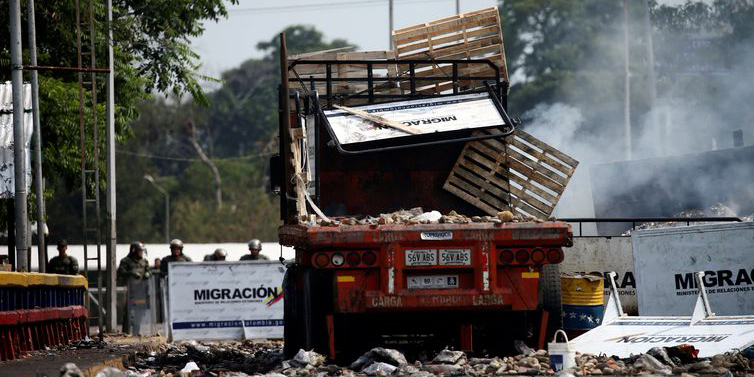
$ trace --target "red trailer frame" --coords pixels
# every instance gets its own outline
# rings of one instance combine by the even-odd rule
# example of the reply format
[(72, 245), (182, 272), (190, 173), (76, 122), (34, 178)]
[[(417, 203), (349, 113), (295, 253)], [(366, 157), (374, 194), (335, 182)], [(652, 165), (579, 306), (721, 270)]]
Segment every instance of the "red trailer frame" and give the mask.
[[(488, 60), (346, 61), (287, 61), (283, 35), (281, 47), (280, 154), (271, 161), (271, 186), (280, 196), (282, 225), (279, 230), (279, 243), (296, 248), (296, 261), (288, 266), (285, 282), (285, 354), (290, 357), (302, 348), (328, 354), (332, 358), (349, 362), (370, 348), (381, 345), (408, 351), (426, 352), (451, 345), (467, 351), (512, 352), (514, 338), (542, 348), (548, 316), (548, 298), (557, 297), (559, 309), (559, 278), (556, 266), (563, 258), (563, 248), (573, 244), (570, 225), (560, 222), (473, 222), (462, 224), (307, 225), (298, 212), (301, 207), (301, 187), (296, 191), (295, 155), (291, 151), (292, 135), (314, 134), (307, 136), (315, 172), (307, 203), (337, 220), (352, 214), (376, 215), (419, 206), (444, 213), (454, 210), (471, 216), (485, 213), (442, 188), (466, 141), (479, 139), (469, 129), (384, 140), (346, 150), (336, 140), (323, 111), (351, 97), (369, 101), (428, 98), (416, 89), (421, 83), (453, 80), (453, 95), (464, 88), (483, 87), (503, 120), (498, 135), (484, 136), (502, 139), (513, 132), (514, 124), (506, 113), (508, 83), (500, 78), (499, 70)], [(394, 79), (376, 77), (371, 68), (387, 64), (408, 65), (412, 73), (406, 76), (411, 93), (376, 94), (375, 88), (394, 84)], [(366, 77), (352, 79), (367, 86), (369, 92), (346, 95), (330, 90), (334, 83), (352, 80), (333, 76), (340, 65), (365, 65)], [(415, 77), (413, 68), (437, 65), (446, 65), (453, 75)], [(494, 73), (486, 76), (461, 76), (459, 66), (494, 66)], [(327, 73), (324, 77), (303, 77), (294, 70), (304, 64), (321, 65)], [(288, 81), (299, 81), (300, 86), (313, 88), (306, 92), (289, 93)], [(540, 284), (549, 278), (550, 293)], [(317, 84), (328, 88), (323, 94), (316, 91)], [(445, 279), (442, 285), (433, 285), (433, 279)]]
[[(481, 322), (471, 313), (484, 312), (496, 313), (509, 312), (534, 312), (541, 308), (540, 277), (544, 266), (561, 262), (563, 258), (563, 247), (572, 245), (572, 230), (568, 224), (559, 222), (533, 223), (488, 223), (448, 224), (312, 227), (301, 225), (284, 225), (279, 232), (281, 244), (296, 247), (296, 268), (289, 276), (286, 304), (296, 306), (289, 292), (308, 292), (321, 300), (333, 300), (318, 316), (313, 309), (303, 310), (311, 317), (286, 315), (287, 331), (303, 331), (307, 339), (292, 348), (309, 346), (326, 352), (333, 358), (338, 358), (359, 343), (341, 335), (338, 325), (367, 314), (378, 314), (371, 322), (376, 327), (380, 312), (397, 319), (403, 313), (432, 312), (432, 316), (466, 312), (466, 320), (450, 321), (445, 329), (456, 336), (457, 347), (466, 351), (478, 350), (475, 340), (474, 326), (490, 320), (487, 316)], [(453, 265), (409, 266), (406, 262), (407, 251), (418, 250), (468, 250), (471, 258), (465, 263)], [(410, 289), (408, 279), (418, 276), (457, 276), (459, 287), (438, 289)], [(317, 286), (329, 286), (328, 295), (316, 295), (307, 284), (306, 271), (320, 272)], [(532, 346), (542, 346), (547, 317), (538, 313), (533, 316), (537, 321)], [(293, 317), (302, 321), (303, 330), (288, 323)], [(312, 331), (306, 327), (325, 327), (327, 332)], [(501, 334), (484, 334), (499, 338)]]

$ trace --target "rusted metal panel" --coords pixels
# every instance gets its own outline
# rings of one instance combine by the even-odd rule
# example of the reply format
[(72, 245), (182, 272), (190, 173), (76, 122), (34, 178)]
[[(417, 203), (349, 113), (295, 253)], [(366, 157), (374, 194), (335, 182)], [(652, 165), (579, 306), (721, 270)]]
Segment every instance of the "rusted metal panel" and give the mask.
[[(564, 246), (572, 243), (572, 233), (570, 225), (560, 222), (547, 222), (543, 223), (523, 222), (517, 223), (425, 224), (411, 225), (352, 225), (330, 226), (285, 225), (280, 228), (280, 240), (283, 245), (316, 249), (330, 247), (379, 247), (381, 243), (392, 242), (402, 243), (418, 242), (429, 245), (433, 242), (444, 242), (487, 241), (514, 243), (518, 246)], [(452, 238), (445, 241), (427, 241), (422, 239), (422, 233), (444, 231), (452, 232)]]
[[(328, 145), (332, 140), (326, 132), (321, 132), (319, 140), (320, 157), (317, 161), (318, 176), (320, 188), (319, 192), (318, 205), (327, 216), (340, 216), (360, 214), (373, 215), (417, 207), (435, 210), (446, 213), (452, 210), (469, 216), (486, 214), (443, 188), (443, 184), (463, 147), (463, 143), (456, 143), (353, 155), (343, 155)], [(375, 148), (394, 145), (394, 141), (378, 141), (371, 143)], [(436, 135), (420, 135), (415, 137), (425, 141), (435, 140)], [(467, 131), (453, 132), (453, 137), (466, 137), (472, 133)]]

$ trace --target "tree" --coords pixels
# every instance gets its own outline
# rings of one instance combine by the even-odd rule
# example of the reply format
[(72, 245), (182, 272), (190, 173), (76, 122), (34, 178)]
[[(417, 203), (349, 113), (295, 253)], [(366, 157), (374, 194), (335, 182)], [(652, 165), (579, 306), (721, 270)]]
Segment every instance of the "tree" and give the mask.
[[(728, 124), (750, 123), (752, 116), (742, 99), (751, 97), (751, 90), (740, 85), (743, 77), (751, 77), (752, 55), (750, 47), (754, 34), (751, 20), (754, 15), (754, 2), (750, 0), (717, 0), (713, 2), (690, 1), (676, 6), (661, 5), (653, 1), (628, 2), (631, 93), (630, 100), (634, 137), (638, 138), (656, 125), (650, 122), (649, 65), (644, 14), (648, 10), (651, 16), (651, 32), (653, 36), (658, 99), (655, 110), (663, 106), (678, 114), (677, 122), (698, 124), (693, 128), (684, 123), (685, 134), (699, 134), (697, 144), (714, 137), (709, 131), (721, 129), (702, 125), (713, 119), (726, 119)], [(561, 102), (577, 108), (583, 116), (580, 134), (622, 138), (624, 87), (623, 2), (592, 0), (500, 0), (500, 12), (508, 62), (514, 80), (509, 100), (511, 114), (526, 114), (539, 105)], [(721, 107), (729, 107), (729, 111), (720, 111)]]
[(600, 53), (600, 48), (608, 44), (610, 37), (616, 34), (616, 27), (620, 27), (620, 2), (608, 2), (597, 0), (500, 0), (501, 21), (508, 64), (513, 77), (523, 77), (511, 87), (511, 110), (520, 115), (542, 102), (555, 102), (564, 97), (571, 87), (590, 87), (592, 79), (601, 83), (605, 80), (614, 81), (616, 75), (609, 72), (617, 67), (613, 51), (609, 54)]
[[(161, 240), (164, 224), (163, 197), (143, 180), (143, 174), (152, 174), (171, 195), (172, 234), (189, 242), (212, 242), (245, 241), (252, 237), (275, 241), (279, 221), (278, 198), (269, 194), (268, 157), (277, 150), (277, 89), (280, 79), (276, 45), (277, 36), (267, 42), (260, 43), (257, 47), (268, 53), (263, 58), (247, 60), (238, 67), (224, 72), (222, 86), (207, 94), (209, 106), (201, 106), (196, 101), (158, 98), (144, 101), (139, 106), (140, 117), (132, 123), (134, 138), (120, 148), (118, 164), (118, 194), (121, 205), (118, 221), (118, 234), (130, 236), (126, 240), (138, 239), (148, 242)], [(292, 26), (285, 29), (291, 54), (347, 46), (344, 40), (326, 41), (321, 33), (309, 26)], [(215, 205), (214, 172), (197, 156), (196, 147), (200, 147), (218, 171), (222, 184), (222, 208)], [(187, 133), (186, 126), (189, 122), (195, 126), (194, 133)]]
[[(195, 73), (198, 63), (198, 55), (191, 50), (189, 38), (201, 34), (204, 21), (217, 21), (227, 15), (224, 0), (114, 0), (113, 5), (113, 33), (116, 95), (115, 100), (116, 140), (123, 143), (131, 134), (130, 124), (138, 116), (137, 107), (140, 101), (149, 97), (148, 93), (171, 93), (177, 96), (190, 95), (199, 103), (206, 103), (206, 97), (199, 84), (203, 77)], [(66, 191), (62, 196), (70, 196), (80, 185), (79, 107), (78, 77), (76, 73), (40, 71), (40, 104), (44, 163), (43, 170), (48, 182), (48, 187)], [(35, 12), (39, 66), (77, 66), (76, 0), (50, 0), (37, 4)], [(104, 18), (104, 3), (95, 1), (93, 11), (97, 21), (94, 31), (96, 60), (101, 68), (106, 60), (106, 38)], [(100, 97), (97, 109), (85, 109), (85, 121), (90, 122), (95, 110), (99, 116), (100, 135), (104, 135), (104, 100)], [(9, 61), (9, 33), (0, 33), (0, 61)], [(80, 206), (70, 206), (71, 217), (60, 218), (62, 228), (70, 223), (79, 224)], [(50, 223), (54, 237), (69, 237), (74, 243), (81, 232), (59, 234), (53, 226), (56, 221)], [(104, 94), (105, 77), (100, 75), (97, 81), (97, 91)], [(9, 25), (9, 13), (0, 11), (0, 23)], [(89, 38), (86, 27), (82, 37), (82, 44), (87, 47)], [(82, 14), (88, 14), (87, 1), (81, 1)], [(26, 24), (26, 7), (22, 7), (22, 24)], [(1, 8), (8, 10), (8, 0), (0, 1)], [(9, 79), (9, 69), (0, 73), (3, 79)], [(86, 147), (91, 157), (94, 145), (90, 143)], [(24, 31), (24, 47), (29, 48)], [(99, 147), (104, 151), (104, 137)], [(91, 56), (84, 55), (86, 63)], [(85, 81), (89, 81), (89, 75), (85, 74)], [(51, 207), (50, 216), (56, 212)], [(91, 97), (87, 90), (85, 98)], [(56, 205), (53, 199), (49, 206)]]

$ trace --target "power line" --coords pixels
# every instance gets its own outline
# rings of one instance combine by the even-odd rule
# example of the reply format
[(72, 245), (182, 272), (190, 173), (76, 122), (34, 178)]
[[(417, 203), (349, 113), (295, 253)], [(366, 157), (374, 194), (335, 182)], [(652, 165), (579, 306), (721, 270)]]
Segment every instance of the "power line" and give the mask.
[[(227, 12), (230, 13), (237, 13), (241, 14), (246, 13), (274, 13), (286, 11), (309, 11), (324, 10), (332, 8), (350, 8), (357, 7), (386, 5), (389, 0), (366, 0), (362, 1), (352, 1), (334, 2), (313, 4), (292, 6), (293, 5), (251, 8), (232, 9)], [(436, 3), (440, 1), (452, 1), (450, 0), (394, 0), (398, 3), (402, 4), (425, 3)]]
[[(166, 160), (175, 161), (183, 161), (187, 162), (202, 161), (198, 158), (188, 158), (168, 156), (134, 152), (120, 150), (116, 150), (116, 153), (120, 154), (129, 155), (133, 156), (146, 158)], [(261, 153), (259, 154), (249, 155), (236, 157), (214, 158), (211, 160), (223, 160), (227, 161), (236, 160), (247, 160), (264, 157), (269, 157), (275, 153)]]

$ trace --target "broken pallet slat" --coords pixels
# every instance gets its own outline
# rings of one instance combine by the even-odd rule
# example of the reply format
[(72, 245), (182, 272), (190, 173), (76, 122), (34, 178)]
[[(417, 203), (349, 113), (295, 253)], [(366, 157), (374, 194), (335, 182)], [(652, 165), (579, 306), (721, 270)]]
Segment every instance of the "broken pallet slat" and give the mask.
[(334, 105), (334, 107), (341, 110), (361, 118), (375, 123), (393, 128), (402, 131), (406, 133), (416, 135), (424, 133), (415, 127), (407, 126), (399, 122), (392, 121), (382, 117), (374, 115), (362, 110), (347, 107), (338, 105)]
[[(523, 131), (517, 130), (505, 140), (497, 139), (487, 139), (467, 143), (444, 185), (444, 189), (454, 194), (485, 212), (493, 215), (502, 210), (511, 208), (519, 214), (546, 218), (552, 214), (578, 164), (576, 160), (570, 157)], [(494, 128), (475, 132), (474, 135), (497, 134), (502, 132)]]

